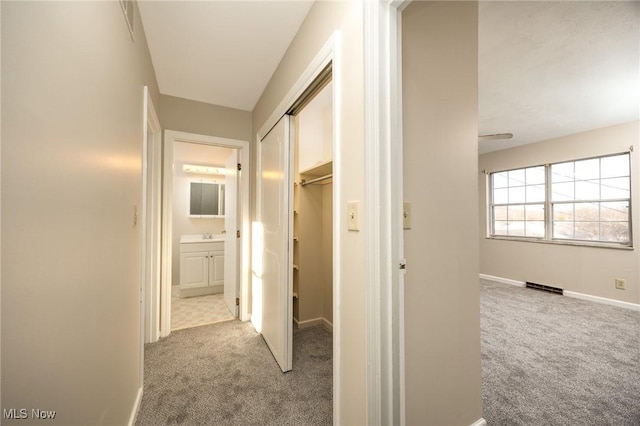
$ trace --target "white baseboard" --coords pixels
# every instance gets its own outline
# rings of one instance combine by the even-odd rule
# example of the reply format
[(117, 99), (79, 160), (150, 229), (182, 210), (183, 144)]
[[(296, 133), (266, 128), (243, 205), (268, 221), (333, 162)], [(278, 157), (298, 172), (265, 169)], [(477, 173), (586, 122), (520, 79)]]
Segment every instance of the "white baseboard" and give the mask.
[(510, 279), (494, 276), (483, 274), (479, 274), (479, 278), (498, 282), (512, 285), (520, 287), (525, 287), (525, 282)]
[(484, 418), (480, 418), (472, 424), (469, 426), (487, 426), (487, 423), (485, 419)]
[(586, 300), (595, 302), (614, 306), (637, 311), (640, 311), (640, 304), (636, 304), (622, 301), (595, 296), (564, 290), (564, 294), (565, 296), (583, 300)]
[(140, 408), (143, 391), (143, 387), (139, 388), (137, 394), (128, 424), (130, 426), (134, 426), (137, 418), (138, 413)]
[[(637, 311), (640, 311), (640, 304), (636, 304), (607, 298), (585, 294), (564, 290), (563, 295), (568, 297), (600, 303)], [(522, 287), (525, 287), (526, 283), (505, 278), (483, 274), (479, 274), (479, 278)]]
[(294, 317), (294, 321), (299, 329), (303, 329), (317, 325), (321, 325), (330, 331), (333, 331), (333, 324), (325, 318), (321, 317), (308, 320), (300, 321)]

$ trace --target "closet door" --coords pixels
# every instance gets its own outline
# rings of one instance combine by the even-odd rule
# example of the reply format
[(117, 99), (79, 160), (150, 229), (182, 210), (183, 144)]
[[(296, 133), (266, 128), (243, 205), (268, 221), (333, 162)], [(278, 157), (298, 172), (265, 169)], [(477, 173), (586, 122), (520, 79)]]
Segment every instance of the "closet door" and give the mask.
[(290, 116), (285, 115), (261, 141), (259, 157), (260, 165), (258, 212), (258, 219), (261, 223), (263, 244), (262, 259), (262, 281), (261, 285), (262, 295), (262, 317), (261, 332), (263, 337), (283, 372), (292, 370), (292, 259), (291, 240), (293, 219), (292, 202), (292, 157), (290, 147)]

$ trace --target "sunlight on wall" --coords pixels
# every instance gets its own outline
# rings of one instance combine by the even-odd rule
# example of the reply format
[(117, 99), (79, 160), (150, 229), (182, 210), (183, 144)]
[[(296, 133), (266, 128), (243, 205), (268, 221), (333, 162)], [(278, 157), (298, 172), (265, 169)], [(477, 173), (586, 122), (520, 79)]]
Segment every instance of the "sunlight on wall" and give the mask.
[(262, 287), (263, 265), (264, 239), (263, 235), (264, 231), (263, 223), (259, 222), (252, 222), (252, 229), (253, 242), (252, 247), (252, 308), (251, 321), (258, 333), (261, 333), (262, 323)]

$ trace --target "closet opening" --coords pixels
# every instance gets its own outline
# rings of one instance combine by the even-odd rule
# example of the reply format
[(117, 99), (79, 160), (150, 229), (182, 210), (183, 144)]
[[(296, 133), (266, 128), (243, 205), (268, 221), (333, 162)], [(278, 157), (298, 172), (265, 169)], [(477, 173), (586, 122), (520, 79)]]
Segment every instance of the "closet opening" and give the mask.
[(293, 142), (292, 146), (293, 160), (293, 239), (292, 243), (293, 261), (293, 277), (292, 281), (294, 334), (293, 345), (297, 344), (296, 331), (315, 326), (320, 326), (332, 333), (333, 329), (333, 94), (331, 78), (331, 69), (329, 66), (300, 98), (288, 113), (293, 116)]

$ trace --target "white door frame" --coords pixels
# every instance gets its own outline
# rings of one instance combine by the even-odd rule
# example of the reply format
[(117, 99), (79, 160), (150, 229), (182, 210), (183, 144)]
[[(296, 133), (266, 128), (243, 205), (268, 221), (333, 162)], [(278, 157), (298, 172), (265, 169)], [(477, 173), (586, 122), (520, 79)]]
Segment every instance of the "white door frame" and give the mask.
[(389, 424), (405, 424), (404, 351), (404, 270), (399, 265), (404, 264), (402, 215), (403, 197), (402, 119), (401, 24), (401, 12), (411, 0), (378, 0), (364, 3), (365, 119), (365, 202), (366, 232), (365, 275), (367, 284), (366, 301), (367, 322), (367, 423), (372, 425)]
[[(342, 180), (342, 159), (340, 155), (341, 137), (341, 122), (339, 118), (340, 108), (336, 107), (341, 104), (341, 33), (336, 31), (329, 39), (316, 55), (256, 134), (256, 145), (260, 142), (277, 122), (286, 114), (303, 93), (317, 78), (327, 65), (332, 64), (333, 110), (333, 176), (334, 180), (333, 201), (333, 341), (333, 424), (339, 424), (338, 414), (340, 413), (340, 377), (341, 307), (340, 298), (341, 280), (338, 267), (341, 260), (341, 254), (340, 250), (342, 238), (339, 232), (342, 226), (341, 206), (345, 204), (342, 200), (342, 192), (339, 184)], [(260, 178), (260, 174), (256, 174), (256, 185)]]
[[(151, 197), (159, 197), (160, 193), (157, 187), (161, 171), (160, 166), (160, 160), (162, 151), (161, 138), (161, 128), (147, 85), (143, 91), (143, 133), (142, 156), (142, 196), (140, 221), (141, 227), (141, 264), (140, 297), (140, 388), (143, 384), (143, 371), (144, 343), (157, 340), (159, 328), (159, 274), (153, 271), (160, 266), (154, 260), (153, 253), (159, 253), (159, 239), (153, 237), (153, 230), (149, 230), (154, 215), (158, 217), (159, 212), (152, 210), (153, 206), (147, 206), (149, 191), (155, 192)], [(154, 177), (158, 178), (155, 183), (148, 180), (149, 172)]]
[(160, 337), (167, 337), (170, 333), (171, 291), (172, 279), (172, 219), (173, 197), (173, 176), (174, 172), (173, 157), (174, 142), (183, 142), (219, 146), (238, 150), (242, 169), (238, 175), (238, 187), (241, 193), (239, 199), (240, 228), (241, 232), (240, 245), (240, 286), (238, 294), (240, 301), (240, 319), (246, 322), (249, 318), (248, 293), (250, 264), (249, 263), (250, 237), (249, 198), (249, 183), (248, 172), (250, 168), (250, 155), (249, 142), (245, 141), (169, 130), (165, 130), (164, 137), (163, 207), (162, 240), (163, 249), (162, 264), (161, 296), (162, 304), (160, 325), (161, 323)]

